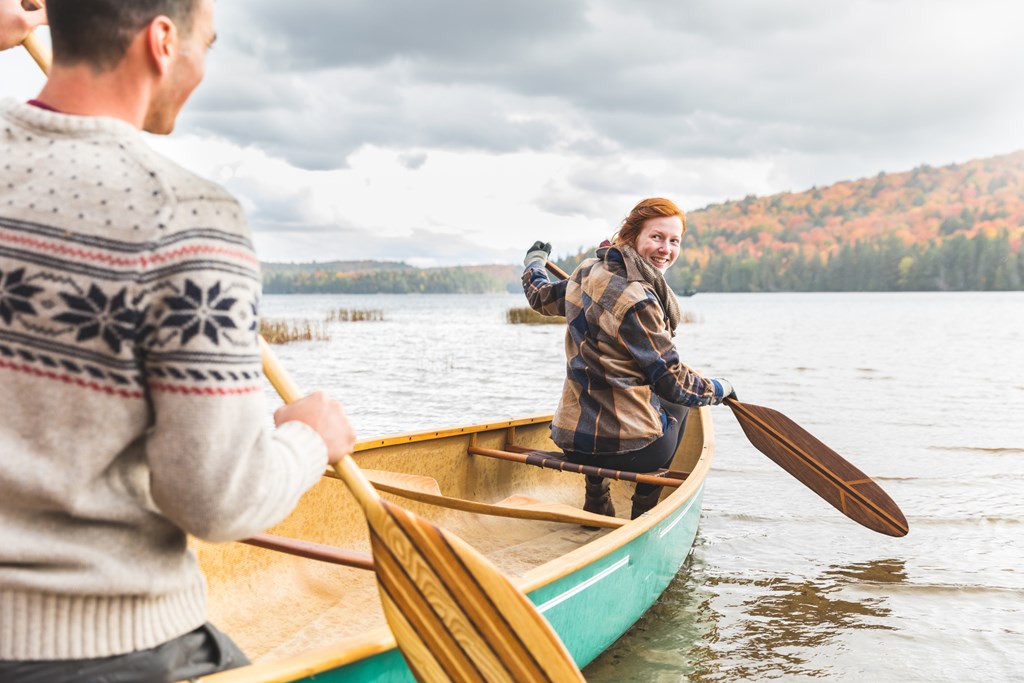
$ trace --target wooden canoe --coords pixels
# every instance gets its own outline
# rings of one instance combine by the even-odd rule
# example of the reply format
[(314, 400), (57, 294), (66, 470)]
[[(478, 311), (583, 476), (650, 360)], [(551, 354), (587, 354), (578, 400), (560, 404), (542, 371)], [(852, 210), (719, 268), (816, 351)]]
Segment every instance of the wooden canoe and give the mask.
[[(499, 450), (515, 447), (555, 451), (549, 437), (550, 415), (365, 441), (356, 446), (356, 460), (362, 468), (378, 471), (393, 486), (408, 474), (410, 483), (435, 478), (441, 496), (483, 505), (487, 515), (457, 503), (458, 509), (440, 506), (437, 493), (397, 498), (381, 487), (382, 495), (454, 532), (484, 554), (522, 589), (551, 623), (581, 668), (589, 663), (631, 627), (661, 595), (690, 552), (699, 521), (703, 486), (715, 448), (709, 408), (691, 410), (684, 438), (670, 469), (691, 473), (679, 487), (665, 487), (660, 504), (639, 519), (627, 523), (633, 483), (612, 481), (613, 498), (622, 525), (615, 529), (586, 530), (576, 521), (558, 521), (561, 510), (579, 510), (583, 500), (583, 476), (469, 453), (471, 448)], [(384, 620), (373, 572), (240, 543), (200, 544), (194, 545), (210, 587), (210, 620), (231, 635), (254, 662), (250, 666), (201, 678), (206, 683), (261, 683), (303, 681), (414, 681)], [(343, 483), (327, 476), (305, 495), (292, 515), (268, 534), (363, 553), (370, 552), (365, 520)], [(521, 495), (555, 505), (531, 502), (525, 508), (555, 510), (546, 520), (508, 517), (493, 505), (508, 500), (506, 507), (521, 508)]]

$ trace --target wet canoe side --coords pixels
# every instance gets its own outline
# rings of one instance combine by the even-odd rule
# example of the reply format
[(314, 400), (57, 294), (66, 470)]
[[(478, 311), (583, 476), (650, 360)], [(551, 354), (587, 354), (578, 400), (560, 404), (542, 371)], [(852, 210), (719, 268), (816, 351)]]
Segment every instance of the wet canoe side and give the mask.
[[(690, 552), (699, 521), (704, 482), (714, 450), (709, 409), (692, 411), (684, 441), (672, 467), (693, 472), (682, 487), (667, 490), (660, 504), (645, 516), (613, 531), (586, 532), (573, 525), (547, 527), (535, 521), (501, 520), (439, 509), (395, 498), (402, 505), (445, 526), (475, 545), (485, 544), (498, 528), (526, 542), (491, 549), (489, 555), (524, 591), (554, 627), (580, 666), (592, 661), (638, 620), (664, 591)], [(516, 492), (579, 506), (583, 477), (464, 454), (470, 440), (499, 448), (510, 440), (534, 448), (551, 449), (546, 418), (530, 418), (518, 421), (391, 438), (361, 444), (357, 458), (362, 466), (436, 476), (445, 494), (489, 501)], [(320, 642), (310, 648), (278, 648), (259, 653), (255, 665), (201, 679), (208, 683), (312, 681), (413, 681), (385, 625), (364, 630), (361, 635)], [(321, 571), (320, 584), (342, 576), (372, 583), (372, 574), (346, 568), (299, 565), (298, 574), (266, 574), (267, 552), (232, 544), (227, 548), (201, 546), (200, 555), (211, 578), (211, 595), (236, 582), (242, 592), (211, 601), (211, 619), (234, 635), (242, 622), (229, 618), (232, 608), (244, 618), (253, 619), (235, 604), (246, 591), (260, 591), (267, 580), (286, 586), (309, 581), (308, 571)], [(323, 528), (334, 520), (356, 514), (328, 483), (323, 490), (303, 502), (295, 514), (273, 532), (359, 549), (357, 536), (365, 526), (334, 531)], [(531, 562), (520, 556), (549, 550), (530, 547), (531, 536), (546, 533), (556, 540), (544, 560)], [(620, 515), (628, 512), (632, 484), (614, 483), (613, 490)], [(332, 605), (331, 609), (361, 613), (371, 609), (369, 597), (356, 606)], [(255, 608), (263, 618), (273, 618), (273, 603)], [(297, 604), (295, 611), (308, 610), (305, 618), (314, 619), (318, 607)], [(562, 538), (569, 539), (568, 552), (554, 552)], [(240, 642), (248, 652), (254, 646), (243, 638)], [(446, 455), (441, 440), (449, 444), (452, 455)]]

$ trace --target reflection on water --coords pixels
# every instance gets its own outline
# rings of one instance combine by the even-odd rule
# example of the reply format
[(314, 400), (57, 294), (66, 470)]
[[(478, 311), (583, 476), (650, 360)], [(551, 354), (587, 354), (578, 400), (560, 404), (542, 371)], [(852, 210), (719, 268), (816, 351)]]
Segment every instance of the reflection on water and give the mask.
[[(708, 648), (711, 658), (700, 663), (691, 681), (721, 680), (723, 672), (732, 680), (754, 679), (775, 674), (825, 676), (828, 669), (810, 665), (808, 658), (814, 648), (825, 645), (845, 630), (858, 629), (893, 630), (883, 620), (891, 614), (884, 597), (844, 598), (840, 593), (846, 585), (862, 581), (899, 582), (905, 578), (904, 563), (898, 560), (882, 560), (833, 569), (820, 575), (816, 580), (798, 581), (780, 578), (745, 580), (734, 577), (722, 578), (708, 577), (707, 585), (713, 592), (729, 582), (732, 592), (744, 592), (744, 585), (757, 587), (757, 594), (742, 601), (740, 609), (743, 616), (726, 638), (716, 641)], [(717, 654), (723, 640), (727, 641), (725, 662)]]
[[(634, 680), (685, 680), (696, 682), (757, 680), (789, 676), (828, 677), (830, 668), (812, 663), (814, 652), (846, 631), (858, 629), (895, 630), (886, 620), (892, 613), (884, 596), (852, 597), (843, 591), (853, 584), (898, 584), (906, 579), (905, 560), (885, 559), (832, 567), (809, 581), (778, 577), (747, 579), (735, 576), (712, 576), (701, 559), (704, 549), (698, 548), (656, 606), (625, 636), (585, 671), (590, 682)], [(679, 629), (666, 637), (650, 627), (671, 622)], [(737, 600), (721, 600), (728, 595)]]

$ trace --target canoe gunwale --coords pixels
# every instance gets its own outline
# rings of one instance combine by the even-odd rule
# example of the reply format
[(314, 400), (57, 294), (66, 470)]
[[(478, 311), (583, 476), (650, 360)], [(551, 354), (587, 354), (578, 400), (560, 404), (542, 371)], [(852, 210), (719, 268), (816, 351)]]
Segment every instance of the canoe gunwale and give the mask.
[[(598, 561), (646, 534), (676, 513), (701, 491), (714, 453), (714, 438), (709, 407), (703, 407), (694, 411), (690, 418), (699, 417), (703, 436), (700, 455), (683, 484), (673, 489), (648, 513), (620, 527), (604, 531), (599, 538), (510, 579), (519, 589), (528, 594), (568, 576)], [(337, 668), (393, 650), (397, 645), (388, 627), (382, 626), (357, 636), (353, 636), (292, 655), (200, 678), (205, 683), (286, 683), (325, 673)], [(479, 433), (505, 430), (514, 435), (514, 427), (550, 422), (552, 416), (548, 414), (450, 429), (405, 434), (357, 443), (355, 459), (359, 462), (359, 453), (397, 445)]]

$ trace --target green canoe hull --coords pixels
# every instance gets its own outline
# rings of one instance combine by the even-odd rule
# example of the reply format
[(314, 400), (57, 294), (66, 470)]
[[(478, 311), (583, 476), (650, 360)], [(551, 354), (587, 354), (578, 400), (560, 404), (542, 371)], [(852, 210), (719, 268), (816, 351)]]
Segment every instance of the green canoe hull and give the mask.
[[(557, 581), (528, 593), (529, 597), (553, 626), (581, 668), (601, 654), (629, 629), (657, 600), (677, 573), (691, 550), (698, 528), (703, 490), (702, 485), (675, 513), (619, 549)], [(394, 649), (333, 670), (300, 680), (312, 683), (336, 682), (414, 683), (414, 679), (399, 651)]]

